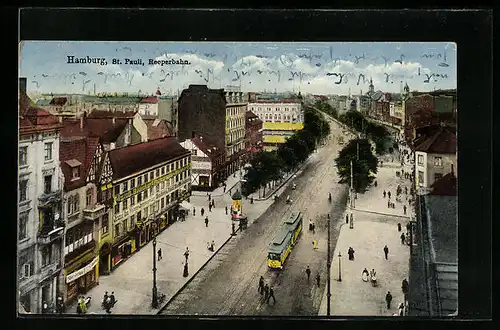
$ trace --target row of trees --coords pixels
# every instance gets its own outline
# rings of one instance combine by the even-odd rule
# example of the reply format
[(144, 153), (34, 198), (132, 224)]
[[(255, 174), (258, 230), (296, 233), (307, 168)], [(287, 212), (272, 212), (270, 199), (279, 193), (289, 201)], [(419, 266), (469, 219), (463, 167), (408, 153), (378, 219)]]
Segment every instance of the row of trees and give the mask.
[(313, 109), (305, 106), (304, 115), (304, 128), (296, 132), (275, 150), (271, 151), (260, 151), (249, 161), (250, 165), (244, 178), (242, 189), (242, 193), (246, 196), (260, 188), (265, 187), (270, 182), (278, 180), (287, 174), (296, 169), (298, 165), (305, 161), (318, 145), (323, 142), (330, 133), (330, 127), (327, 121)]

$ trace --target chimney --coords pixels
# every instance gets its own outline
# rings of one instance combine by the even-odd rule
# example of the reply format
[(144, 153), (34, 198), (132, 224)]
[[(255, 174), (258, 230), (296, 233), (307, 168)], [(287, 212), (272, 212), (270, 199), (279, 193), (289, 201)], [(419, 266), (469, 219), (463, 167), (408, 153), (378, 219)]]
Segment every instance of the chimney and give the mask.
[(26, 93), (27, 83), (27, 78), (25, 77), (20, 77), (19, 80), (19, 92), (22, 93)]

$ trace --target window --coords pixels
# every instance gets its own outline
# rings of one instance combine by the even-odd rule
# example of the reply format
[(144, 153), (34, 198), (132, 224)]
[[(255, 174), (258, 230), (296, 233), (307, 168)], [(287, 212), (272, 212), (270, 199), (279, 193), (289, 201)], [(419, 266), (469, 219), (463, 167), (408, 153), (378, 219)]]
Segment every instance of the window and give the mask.
[(133, 228), (135, 224), (134, 220), (134, 216), (131, 216), (130, 219), (130, 229), (134, 229)]
[(130, 199), (130, 205), (131, 207), (135, 205), (135, 200), (136, 196), (134, 195), (132, 195)]
[(161, 208), (162, 210), (165, 206), (165, 198), (162, 198), (161, 201)]
[(20, 213), (19, 220), (18, 239), (21, 240), (25, 239), (27, 236), (27, 231), (28, 213), (26, 212), (21, 214)]
[(142, 176), (139, 176), (137, 179), (137, 187), (140, 187), (142, 184)]
[(423, 184), (424, 182), (424, 175), (423, 171), (418, 171), (418, 183), (419, 183)]
[(19, 164), (20, 166), (24, 166), (27, 165), (27, 148), (26, 146), (24, 147), (20, 147), (19, 150)]
[(27, 179), (21, 179), (19, 183), (19, 198), (20, 202), (28, 200), (27, 199), (28, 181)]
[(161, 190), (165, 189), (165, 181), (162, 181), (160, 185), (161, 185)]
[(142, 192), (141, 192), (137, 194), (137, 203), (140, 203), (142, 200)]
[(442, 166), (442, 157), (435, 157), (434, 160), (434, 165), (437, 166)]
[(160, 192), (159, 191), (159, 184), (156, 184), (156, 193)]
[(143, 198), (146, 199), (148, 198), (148, 189), (144, 190), (143, 194), (144, 194)]
[(76, 179), (80, 178), (80, 166), (74, 166), (76, 167), (72, 167), (72, 179)]
[(19, 277), (22, 278), (27, 278), (33, 275), (34, 262), (31, 260), (30, 256), (34, 256), (32, 251), (24, 251), (19, 257)]
[(115, 206), (114, 210), (115, 214), (119, 214), (120, 212), (120, 202), (118, 202)]
[(52, 190), (52, 175), (47, 175), (45, 176), (44, 177), (44, 192), (45, 194), (49, 194)]
[(127, 210), (128, 208), (128, 199), (125, 199), (123, 202), (123, 210)]
[(92, 203), (92, 190), (90, 187), (88, 190), (87, 188), (86, 195), (86, 207), (90, 207)]
[(152, 172), (149, 173), (149, 179), (150, 181), (154, 179), (155, 178), (155, 174), (153, 170)]
[(135, 187), (135, 178), (134, 178), (130, 180), (130, 189), (136, 188)]
[(160, 175), (160, 169), (157, 169), (156, 172), (156, 177), (159, 177)]
[(115, 195), (119, 195), (120, 193), (120, 185), (119, 185), (115, 186), (115, 187), (114, 191)]
[(107, 234), (109, 229), (108, 227), (109, 225), (109, 221), (108, 214), (104, 214), (102, 218), (102, 223), (101, 230), (102, 234)]
[(52, 248), (52, 244), (47, 244), (49, 245), (45, 245), (41, 250), (42, 260), (42, 267), (47, 265), (51, 263)]
[(47, 143), (45, 143), (45, 149), (44, 147), (45, 153), (45, 157), (44, 155), (45, 161), (53, 160), (52, 159), (52, 149), (53, 143), (51, 142)]
[(123, 232), (126, 233), (128, 228), (127, 229), (128, 223), (125, 219), (125, 221), (123, 221)]
[(418, 165), (423, 165), (424, 160), (423, 159), (423, 155), (418, 155), (418, 157), (417, 161)]
[(116, 224), (115, 227), (115, 236), (120, 236), (120, 228), (119, 224)]
[(141, 221), (142, 217), (141, 212), (140, 210), (137, 214), (137, 221)]
[(147, 183), (148, 181), (148, 174), (146, 174), (148, 173), (144, 174), (143, 178), (145, 179), (143, 179), (144, 183)]
[(148, 217), (148, 209), (150, 208), (146, 207), (145, 207), (143, 211), (145, 219), (146, 218)]
[(164, 175), (165, 173), (165, 167), (162, 167), (161, 170), (161, 175)]
[(124, 194), (127, 190), (128, 192), (128, 181), (126, 181), (123, 183), (123, 187), (122, 189)]
[(434, 181), (436, 181), (440, 180), (443, 176), (443, 174), (441, 173), (435, 173), (434, 176)]

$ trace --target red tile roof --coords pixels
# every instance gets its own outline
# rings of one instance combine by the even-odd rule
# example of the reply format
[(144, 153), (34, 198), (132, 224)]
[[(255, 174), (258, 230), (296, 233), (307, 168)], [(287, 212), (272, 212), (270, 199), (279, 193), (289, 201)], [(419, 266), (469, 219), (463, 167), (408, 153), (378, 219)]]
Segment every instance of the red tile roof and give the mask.
[(59, 122), (57, 117), (42, 109), (37, 107), (27, 95), (25, 92), (21, 92), (19, 96), (19, 131), (21, 135), (26, 134), (30, 134), (34, 132), (39, 131), (55, 129), (59, 129), (63, 126)]
[(146, 97), (142, 99), (141, 99), (140, 103), (150, 103), (154, 104), (158, 103), (158, 98), (156, 96), (152, 96), (150, 97)]
[(124, 119), (120, 118), (116, 119), (114, 124), (113, 119), (105, 118), (87, 118), (84, 121), (84, 127), (80, 129), (80, 121), (73, 121), (65, 122), (60, 135), (65, 137), (78, 136), (96, 136), (101, 137), (101, 143), (107, 143), (116, 142), (116, 141), (127, 125), (129, 119)]
[(119, 148), (109, 151), (109, 157), (113, 170), (113, 179), (119, 179), (161, 163), (183, 155), (188, 155), (192, 153), (181, 146), (175, 137), (168, 137)]
[(428, 153), (447, 154), (453, 154), (457, 152), (456, 147), (456, 134), (450, 129), (446, 127), (442, 127), (432, 135), (423, 138), (421, 142), (417, 144), (415, 150), (424, 152)]
[(168, 121), (161, 119), (144, 119), (143, 117), (143, 121), (146, 123), (147, 127), (147, 135), (149, 140), (150, 140), (171, 136), (173, 136), (173, 130), (172, 126)]
[(192, 140), (193, 144), (203, 152), (211, 159), (215, 158), (222, 154), (225, 151), (218, 147), (216, 142), (210, 138), (205, 136), (195, 136)]
[(430, 187), (434, 189), (428, 194), (430, 195), (449, 196), (455, 196), (457, 195), (456, 184), (457, 186), (457, 181), (456, 177), (453, 172), (447, 174), (440, 179), (433, 183)]
[(65, 97), (55, 97), (50, 101), (50, 105), (65, 105), (67, 101), (67, 98)]
[[(59, 151), (60, 166), (65, 178), (64, 187), (64, 191), (70, 191), (81, 187), (85, 185), (86, 178), (89, 172), (95, 152), (99, 143), (99, 137), (78, 137), (76, 138), (63, 138), (60, 140)], [(80, 168), (80, 178), (72, 181), (72, 167), (66, 162), (74, 159), (82, 164)]]

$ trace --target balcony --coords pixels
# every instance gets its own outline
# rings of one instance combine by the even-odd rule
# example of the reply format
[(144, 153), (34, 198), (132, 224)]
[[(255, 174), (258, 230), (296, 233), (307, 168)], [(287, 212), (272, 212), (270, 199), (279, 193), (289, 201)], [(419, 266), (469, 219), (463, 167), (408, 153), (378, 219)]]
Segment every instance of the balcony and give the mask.
[(58, 191), (47, 192), (49, 193), (44, 193), (38, 197), (39, 203), (40, 206), (44, 206), (50, 204), (58, 203), (61, 202), (61, 190), (56, 190)]
[(41, 282), (50, 277), (54, 275), (57, 275), (60, 265), (58, 261), (54, 262), (53, 262), (44, 266), (40, 269), (39, 278), (39, 282)]
[(39, 244), (49, 244), (55, 240), (62, 237), (64, 233), (64, 222), (60, 220), (56, 221), (53, 218), (43, 219), (43, 223), (38, 236), (38, 240)]
[(106, 212), (104, 204), (96, 204), (91, 208), (87, 208), (83, 210), (83, 215), (85, 220), (95, 221), (97, 219), (102, 216)]

